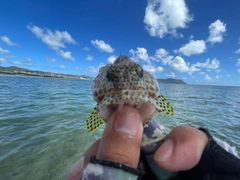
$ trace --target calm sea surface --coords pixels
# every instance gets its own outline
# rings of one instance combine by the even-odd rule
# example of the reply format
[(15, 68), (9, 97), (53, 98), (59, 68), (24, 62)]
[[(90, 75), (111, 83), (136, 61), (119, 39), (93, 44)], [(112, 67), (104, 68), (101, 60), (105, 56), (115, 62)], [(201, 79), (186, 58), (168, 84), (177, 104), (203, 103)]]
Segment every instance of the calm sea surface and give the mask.
[[(69, 79), (39, 78), (26, 77), (0, 76), (0, 179), (22, 180), (41, 179), (45, 180), (50, 179), (65, 179), (68, 170), (81, 156), (86, 149), (96, 140), (100, 137), (104, 127), (102, 127), (91, 135), (87, 131), (85, 127), (85, 121), (95, 105), (91, 90), (93, 81), (88, 81)], [(167, 84), (160, 84), (160, 92), (171, 102), (177, 114), (172, 117), (157, 115), (153, 118), (166, 127), (168, 131), (178, 125), (187, 125), (197, 127), (207, 127), (213, 135), (226, 141), (231, 145), (235, 146), (238, 152), (240, 152), (240, 87), (206, 86), (189, 85)]]

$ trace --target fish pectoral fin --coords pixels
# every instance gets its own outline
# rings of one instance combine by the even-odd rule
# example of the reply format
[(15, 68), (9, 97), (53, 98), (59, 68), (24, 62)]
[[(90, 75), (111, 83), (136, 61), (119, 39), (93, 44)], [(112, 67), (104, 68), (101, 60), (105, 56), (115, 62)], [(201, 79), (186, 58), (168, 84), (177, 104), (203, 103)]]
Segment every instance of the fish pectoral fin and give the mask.
[(104, 121), (98, 116), (96, 108), (98, 106), (96, 106), (91, 113), (86, 122), (86, 125), (88, 132), (92, 133), (97, 129), (100, 127), (100, 126)]
[(160, 113), (168, 115), (174, 115), (175, 113), (174, 109), (170, 103), (168, 101), (163, 95), (159, 95), (156, 100), (157, 105), (160, 107)]

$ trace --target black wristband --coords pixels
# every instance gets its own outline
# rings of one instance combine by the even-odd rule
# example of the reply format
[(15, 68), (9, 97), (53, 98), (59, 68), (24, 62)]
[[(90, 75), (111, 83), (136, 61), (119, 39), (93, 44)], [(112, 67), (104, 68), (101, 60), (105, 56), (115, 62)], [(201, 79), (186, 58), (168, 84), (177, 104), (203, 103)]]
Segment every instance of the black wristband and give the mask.
[(107, 166), (115, 168), (125, 170), (123, 171), (129, 172), (138, 176), (142, 174), (138, 171), (138, 170), (128, 166), (115, 162), (104, 160), (96, 159), (96, 156), (91, 156), (90, 159), (90, 163), (104, 165), (102, 166)]

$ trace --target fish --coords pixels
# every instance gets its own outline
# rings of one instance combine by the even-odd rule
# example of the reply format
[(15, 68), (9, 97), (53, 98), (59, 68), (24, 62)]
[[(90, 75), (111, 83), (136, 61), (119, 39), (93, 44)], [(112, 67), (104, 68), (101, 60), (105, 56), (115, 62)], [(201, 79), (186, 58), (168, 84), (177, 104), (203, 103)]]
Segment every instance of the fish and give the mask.
[(142, 68), (139, 64), (127, 56), (120, 54), (112, 64), (108, 64), (104, 66), (99, 69), (99, 73), (94, 80), (93, 89), (93, 97), (97, 104), (89, 116), (86, 121), (86, 127), (89, 133), (93, 132), (100, 127), (101, 124), (108, 121), (109, 117), (116, 109), (125, 105), (129, 105), (135, 108), (139, 111), (143, 124), (144, 125), (150, 121), (155, 113), (159, 113), (169, 115), (174, 115), (175, 113), (173, 106), (169, 102), (164, 96), (159, 93), (159, 89), (157, 80), (148, 72)]

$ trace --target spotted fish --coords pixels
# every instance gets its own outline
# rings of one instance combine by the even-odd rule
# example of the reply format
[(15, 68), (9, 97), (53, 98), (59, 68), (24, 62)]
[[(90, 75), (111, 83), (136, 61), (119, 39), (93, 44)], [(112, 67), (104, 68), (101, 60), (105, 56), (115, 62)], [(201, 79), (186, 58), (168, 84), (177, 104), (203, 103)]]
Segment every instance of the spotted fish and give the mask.
[(157, 112), (168, 115), (174, 115), (174, 110), (171, 104), (167, 101), (165, 97), (159, 94), (158, 83), (156, 79), (149, 73), (142, 68), (139, 64), (135, 62), (127, 56), (120, 55), (113, 63), (100, 68), (98, 76), (95, 78), (93, 88), (93, 96), (97, 104), (87, 120), (86, 123), (87, 130), (91, 133), (97, 129), (103, 122), (107, 122), (109, 118), (113, 111), (117, 109), (119, 105), (130, 105), (138, 109), (142, 119), (143, 124), (145, 124), (151, 119), (153, 115)]

